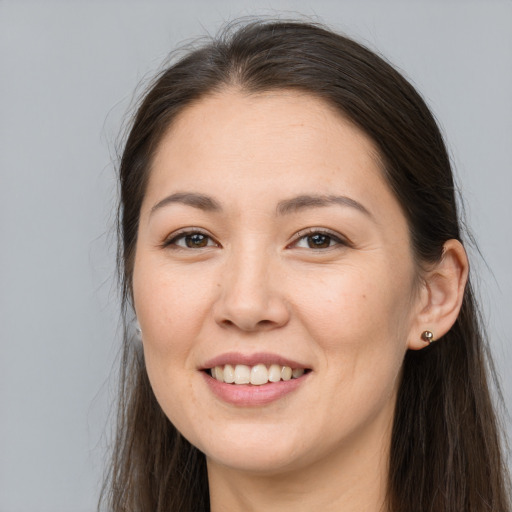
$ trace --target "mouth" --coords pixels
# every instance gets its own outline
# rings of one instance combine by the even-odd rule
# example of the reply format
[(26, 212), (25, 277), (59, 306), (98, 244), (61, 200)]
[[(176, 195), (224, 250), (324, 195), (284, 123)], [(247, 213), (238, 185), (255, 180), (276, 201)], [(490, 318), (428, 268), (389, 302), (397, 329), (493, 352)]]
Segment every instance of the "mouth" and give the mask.
[(209, 376), (222, 383), (235, 385), (244, 385), (261, 386), (282, 381), (288, 381), (298, 379), (312, 370), (298, 366), (294, 367), (275, 363), (269, 365), (260, 363), (251, 366), (244, 364), (232, 364), (218, 365), (202, 370)]
[(203, 376), (208, 389), (221, 401), (236, 407), (257, 407), (264, 406), (293, 394), (306, 385), (313, 368), (299, 362), (277, 354), (262, 352), (250, 354), (238, 352), (229, 352), (217, 356), (204, 363), (199, 369)]

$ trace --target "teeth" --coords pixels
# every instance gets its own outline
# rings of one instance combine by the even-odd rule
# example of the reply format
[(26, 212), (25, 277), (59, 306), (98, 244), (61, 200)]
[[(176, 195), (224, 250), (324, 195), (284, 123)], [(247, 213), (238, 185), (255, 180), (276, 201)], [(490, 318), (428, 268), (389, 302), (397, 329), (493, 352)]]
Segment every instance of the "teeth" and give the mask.
[(268, 374), (268, 380), (271, 382), (277, 382), (281, 380), (281, 366), (280, 366), (276, 364), (272, 364), (269, 369)]
[(306, 371), (302, 368), (297, 368), (293, 369), (290, 367), (273, 364), (268, 367), (263, 364), (258, 364), (252, 367), (240, 364), (235, 366), (228, 364), (224, 366), (216, 366), (210, 370), (212, 377), (221, 382), (232, 384), (240, 384), (263, 385), (269, 382), (279, 382), (280, 380), (287, 381), (301, 377)]
[(281, 376), (282, 380), (287, 381), (291, 379), (292, 377), (292, 370), (290, 367), (284, 366), (281, 371)]
[(300, 368), (298, 368), (292, 370), (292, 378), (297, 378), (301, 377), (304, 373), (304, 369)]
[(230, 384), (235, 382), (235, 372), (233, 366), (229, 365), (225, 365), (223, 373), (224, 381), (226, 383), (230, 383)]
[(268, 371), (265, 365), (261, 364), (252, 367), (250, 375), (250, 380), (251, 384), (256, 385), (262, 385), (268, 383)]
[(219, 366), (218, 366), (213, 369), (213, 377), (217, 380), (222, 382), (224, 381), (223, 374), (223, 368)]
[(249, 366), (243, 365), (236, 365), (234, 370), (235, 376), (235, 381), (234, 379), (235, 384), (246, 384), (250, 383), (250, 379), (251, 371)]

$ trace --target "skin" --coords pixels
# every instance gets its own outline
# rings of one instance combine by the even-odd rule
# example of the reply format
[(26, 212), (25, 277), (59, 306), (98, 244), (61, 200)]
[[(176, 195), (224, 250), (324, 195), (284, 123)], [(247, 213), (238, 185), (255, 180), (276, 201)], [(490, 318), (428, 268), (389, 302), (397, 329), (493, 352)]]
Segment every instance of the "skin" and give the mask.
[[(143, 346), (149, 378), (160, 406), (179, 431), (207, 456), (212, 511), (305, 510), (379, 511), (384, 505), (391, 428), (402, 363), (406, 350), (424, 348), (420, 332), (430, 328), (438, 338), (451, 327), (459, 309), (468, 268), (463, 248), (454, 240), (447, 242), (442, 262), (420, 273), (412, 253), (408, 227), (403, 212), (384, 179), (374, 145), (369, 138), (318, 98), (288, 91), (251, 95), (232, 89), (198, 100), (181, 113), (162, 141), (155, 157), (141, 213), (133, 277), (134, 304), (143, 334)], [(208, 359), (231, 351), (246, 353), (269, 352), (293, 359), (312, 371), (296, 391), (262, 407), (239, 407), (224, 402), (212, 394), (200, 369)], [(278, 203), (303, 195), (348, 197), (365, 208), (338, 204), (304, 207), (279, 214)], [(205, 194), (220, 205), (216, 212), (175, 200), (155, 209), (164, 198), (177, 193)], [(315, 232), (328, 230), (327, 248), (310, 248), (309, 227)], [(207, 234), (205, 247), (188, 247), (182, 231)]]

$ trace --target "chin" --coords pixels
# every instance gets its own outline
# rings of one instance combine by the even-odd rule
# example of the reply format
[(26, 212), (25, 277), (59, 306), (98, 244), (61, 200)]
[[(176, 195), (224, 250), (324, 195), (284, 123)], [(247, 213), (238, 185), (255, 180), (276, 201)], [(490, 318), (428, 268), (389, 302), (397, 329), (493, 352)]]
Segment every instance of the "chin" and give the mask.
[(205, 453), (209, 464), (220, 465), (237, 471), (263, 474), (282, 473), (297, 467), (298, 461), (301, 457), (297, 450), (297, 445), (305, 447), (303, 438), (298, 444), (290, 435), (286, 435), (278, 428), (271, 425), (262, 429), (258, 426), (258, 432), (250, 432), (250, 428), (244, 427), (232, 432), (225, 431), (224, 435), (211, 438), (204, 444), (206, 449), (202, 449), (201, 443), (197, 443), (198, 448)]

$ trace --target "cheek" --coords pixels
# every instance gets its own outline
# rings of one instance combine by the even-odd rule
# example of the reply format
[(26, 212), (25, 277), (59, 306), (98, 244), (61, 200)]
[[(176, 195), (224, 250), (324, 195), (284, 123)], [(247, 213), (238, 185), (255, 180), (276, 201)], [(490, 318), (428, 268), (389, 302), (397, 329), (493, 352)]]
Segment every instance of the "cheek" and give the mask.
[(318, 346), (329, 387), (337, 391), (325, 399), (330, 404), (322, 411), (324, 423), (334, 426), (332, 436), (337, 435), (337, 425), (345, 425), (347, 431), (359, 428), (360, 424), (368, 421), (393, 402), (392, 398), (397, 387), (409, 330), (410, 308), (409, 279), (376, 278), (381, 272), (366, 265), (365, 272), (346, 271), (324, 283), (320, 280), (316, 292), (300, 303), (300, 308), (309, 336)]
[(185, 273), (174, 271), (167, 262), (162, 263), (147, 253), (139, 256), (134, 269), (133, 283), (134, 305), (141, 328), (145, 363), (151, 386), (158, 402), (169, 418), (180, 430), (187, 431), (192, 430), (188, 420), (194, 422), (194, 415), (189, 414), (191, 410), (200, 411), (190, 378), (198, 372), (191, 357), (197, 333), (201, 330), (205, 315), (209, 309), (200, 306), (208, 300), (208, 290), (197, 285), (202, 281), (201, 276), (196, 274), (196, 280), (191, 281), (191, 277)]
[(133, 283), (135, 309), (143, 332), (143, 336), (148, 347), (162, 354), (171, 352), (175, 355), (188, 350), (188, 342), (198, 333), (209, 310), (207, 306), (211, 301), (211, 296), (213, 291), (211, 279), (206, 279), (198, 269), (192, 274), (174, 269), (170, 264), (154, 261), (149, 257), (141, 256), (135, 267)]
[(379, 264), (354, 267), (346, 267), (321, 275), (316, 274), (314, 280), (305, 273), (302, 277), (297, 276), (293, 283), (295, 300), (301, 316), (307, 324), (309, 329), (315, 333), (315, 337), (334, 349), (341, 345), (345, 346), (353, 344), (357, 347), (375, 344), (381, 345), (392, 342), (402, 341), (408, 327), (411, 307), (411, 280), (406, 273), (385, 272)]
[[(357, 268), (345, 268), (327, 278), (319, 279), (314, 293), (310, 294), (300, 304), (301, 314), (310, 336), (319, 346), (322, 361), (334, 389), (340, 390), (337, 396), (343, 395), (344, 409), (339, 411), (336, 400), (329, 409), (332, 414), (339, 414), (346, 421), (345, 415), (347, 410), (352, 410), (354, 420), (367, 413), (368, 408), (376, 411), (389, 401), (396, 386), (406, 348), (410, 324), (411, 298), (411, 280), (408, 273), (383, 272), (381, 265), (365, 265), (363, 273)], [(305, 282), (301, 288), (308, 289)]]

